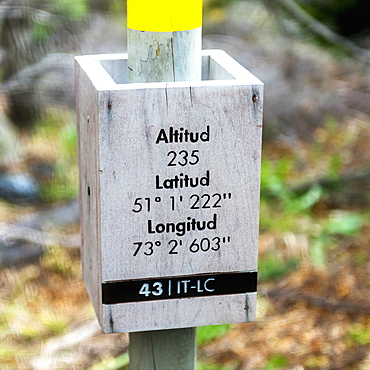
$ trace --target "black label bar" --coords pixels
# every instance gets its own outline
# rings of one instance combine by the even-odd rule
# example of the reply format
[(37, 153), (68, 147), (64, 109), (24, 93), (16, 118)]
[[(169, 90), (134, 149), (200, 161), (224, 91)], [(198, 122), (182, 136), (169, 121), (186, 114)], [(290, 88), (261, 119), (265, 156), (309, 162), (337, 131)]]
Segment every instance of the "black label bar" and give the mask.
[(251, 272), (224, 273), (201, 275), (182, 276), (174, 277), (124, 281), (107, 282), (102, 284), (102, 304), (111, 304), (146, 301), (195, 297), (249, 293), (257, 291), (257, 271)]

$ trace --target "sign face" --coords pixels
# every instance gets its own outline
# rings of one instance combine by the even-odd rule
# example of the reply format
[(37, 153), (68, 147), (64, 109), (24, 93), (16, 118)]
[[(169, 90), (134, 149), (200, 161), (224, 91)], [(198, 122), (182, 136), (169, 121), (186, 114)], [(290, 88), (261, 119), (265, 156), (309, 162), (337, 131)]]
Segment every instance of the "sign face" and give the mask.
[[(207, 81), (195, 83), (172, 83), (120, 85), (108, 91), (100, 89), (97, 102), (98, 111), (93, 114), (87, 109), (81, 117), (89, 116), (89, 123), (84, 126), (80, 121), (80, 142), (80, 166), (92, 166), (95, 170), (81, 172), (81, 193), (87, 193), (86, 200), (82, 199), (82, 213), (88, 213), (83, 220), (83, 236), (86, 247), (83, 253), (85, 279), (92, 280), (90, 295), (97, 295), (101, 305), (96, 311), (109, 312), (112, 331), (129, 331), (191, 326), (195, 324), (190, 312), (201, 301), (211, 317), (216, 306), (222, 303), (229, 305), (238, 300), (246, 311), (246, 299), (256, 292), (262, 104), (262, 84), (252, 76), (253, 83), (230, 81)], [(138, 315), (154, 314), (155, 310), (174, 311), (173, 315), (186, 315), (187, 319), (177, 320), (154, 317), (140, 327), (124, 323), (124, 317), (134, 311)], [(239, 318), (229, 318), (227, 313), (216, 314), (216, 319), (204, 320), (203, 325), (240, 321), (240, 315), (229, 309), (230, 314)], [(99, 212), (95, 220), (90, 214), (94, 207)], [(86, 159), (81, 153), (84, 144), (87, 149)], [(91, 257), (97, 253), (98, 267)], [(108, 319), (102, 317), (103, 328)], [(183, 314), (179, 307), (186, 305)], [(252, 320), (252, 316), (241, 321)]]
[[(106, 242), (103, 263), (106, 267), (103, 274), (103, 282), (131, 279), (182, 276), (207, 273), (256, 270), (257, 262), (256, 245), (258, 232), (255, 228), (258, 216), (259, 188), (256, 180), (259, 155), (250, 142), (252, 131), (257, 130), (246, 116), (245, 121), (235, 120), (235, 110), (248, 98), (243, 95), (223, 112), (222, 102), (211, 98), (193, 87), (191, 103), (188, 90), (167, 90), (169, 108), (158, 102), (150, 102), (150, 95), (123, 98), (111, 92), (112, 108), (117, 110), (102, 134), (100, 169), (100, 195), (105, 198), (100, 207), (105, 224), (101, 235)], [(138, 112), (133, 111), (141, 99), (140, 107), (150, 105)], [(204, 109), (204, 100), (208, 106)]]

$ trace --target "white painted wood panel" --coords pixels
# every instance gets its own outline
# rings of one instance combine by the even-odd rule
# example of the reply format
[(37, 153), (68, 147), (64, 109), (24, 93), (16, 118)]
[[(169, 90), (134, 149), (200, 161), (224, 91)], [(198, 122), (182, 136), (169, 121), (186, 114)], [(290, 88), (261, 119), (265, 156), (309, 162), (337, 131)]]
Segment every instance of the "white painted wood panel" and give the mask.
[(80, 208), (81, 248), (82, 270), (86, 286), (88, 292), (100, 323), (102, 323), (101, 286), (101, 274), (102, 276), (100, 231), (99, 184), (98, 166), (99, 160), (99, 145), (98, 124), (99, 120), (98, 103), (98, 95), (87, 74), (76, 64), (76, 80), (79, 86), (76, 92), (79, 146), (79, 168), (80, 184), (79, 188)]
[(140, 327), (148, 330), (169, 329), (174, 328), (195, 327), (207, 325), (216, 325), (228, 323), (237, 323), (254, 321), (256, 316), (256, 293), (249, 293), (247, 294), (228, 295), (212, 297), (193, 298), (173, 300), (144, 302), (139, 304), (135, 303), (130, 303), (104, 306), (105, 314), (105, 320), (103, 324), (103, 329), (106, 333), (113, 332), (131, 332), (140, 331)]
[[(188, 290), (194, 297), (109, 304), (102, 304), (102, 284), (143, 281), (139, 299), (162, 299), (160, 289), (148, 291), (145, 284), (158, 278), (173, 278), (257, 271), (257, 259), (261, 138), (262, 132), (263, 84), (224, 53), (219, 51), (204, 51), (203, 56), (203, 73), (214, 80), (185, 82), (126, 84), (127, 75), (120, 72), (127, 63), (127, 55), (76, 57), (80, 164), (81, 221), (83, 252), (83, 273), (89, 293), (101, 324), (105, 332), (138, 331), (251, 321), (255, 315), (255, 293), (199, 296), (200, 288)], [(200, 313), (194, 316), (195, 306)], [(249, 302), (246, 310), (246, 296)]]
[[(111, 92), (107, 101), (101, 101), (100, 154), (100, 186), (102, 199), (101, 214), (105, 222), (102, 226), (102, 239), (108, 244), (102, 247), (110, 253), (103, 254), (103, 280), (135, 279), (143, 276), (154, 277), (230, 271), (244, 271), (258, 268), (255, 247), (258, 235), (259, 169), (260, 127), (256, 129), (251, 105), (253, 93), (251, 87), (233, 86), (228, 88), (229, 94), (223, 94), (223, 87), (201, 88), (203, 87), (123, 91)], [(217, 229), (203, 234), (198, 231), (187, 232), (182, 236), (177, 233), (164, 233), (148, 234), (148, 221), (151, 225), (184, 222), (189, 217), (198, 221), (211, 221), (216, 214)], [(154, 144), (161, 130), (168, 132), (170, 127), (185, 128), (194, 133), (209, 132), (209, 142), (195, 143)], [(191, 253), (183, 248), (204, 235), (209, 238), (230, 236), (232, 241), (215, 253)], [(156, 189), (156, 178), (161, 186), (166, 179), (183, 178), (187, 175), (193, 179), (204, 177), (209, 174), (209, 186), (203, 186), (172, 189)], [(184, 150), (190, 154), (198, 149), (199, 163), (193, 166), (167, 166), (173, 155), (167, 156), (171, 151), (178, 153)], [(160, 242), (161, 246), (151, 256), (140, 253), (134, 257), (135, 242)], [(219, 200), (218, 194), (222, 195), (217, 208), (190, 210), (199, 195), (210, 194), (210, 208)], [(143, 205), (147, 206), (145, 199), (149, 198), (151, 210), (138, 213), (131, 212), (137, 198), (143, 199)], [(169, 255), (168, 241), (181, 238), (183, 245), (178, 247), (179, 255)], [(128, 262), (122, 273), (122, 261)], [(176, 210), (172, 211), (173, 197), (174, 197)], [(110, 101), (111, 109), (104, 108)]]

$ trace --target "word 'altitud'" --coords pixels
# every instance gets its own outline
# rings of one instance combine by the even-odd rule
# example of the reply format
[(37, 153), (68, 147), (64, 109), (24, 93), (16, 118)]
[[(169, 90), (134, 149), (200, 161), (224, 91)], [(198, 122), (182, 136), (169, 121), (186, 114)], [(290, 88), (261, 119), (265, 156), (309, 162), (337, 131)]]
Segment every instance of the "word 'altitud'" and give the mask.
[(195, 143), (199, 141), (208, 142), (210, 138), (210, 128), (209, 124), (204, 132), (192, 132), (182, 127), (178, 129), (176, 129), (172, 126), (169, 127), (168, 134), (164, 128), (160, 130), (155, 143), (158, 144), (161, 142), (166, 143), (179, 143), (188, 142)]

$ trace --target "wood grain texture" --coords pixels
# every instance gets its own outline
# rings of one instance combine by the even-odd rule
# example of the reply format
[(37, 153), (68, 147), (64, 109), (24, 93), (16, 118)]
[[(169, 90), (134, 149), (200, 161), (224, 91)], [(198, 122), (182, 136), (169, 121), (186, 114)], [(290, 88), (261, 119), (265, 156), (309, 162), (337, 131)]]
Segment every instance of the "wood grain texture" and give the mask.
[(147, 328), (144, 330), (154, 330), (178, 328), (195, 327), (209, 325), (216, 325), (237, 323), (254, 321), (256, 316), (256, 293), (249, 293), (245, 294), (241, 294), (206, 297), (200, 297), (185, 299), (144, 302), (138, 303), (131, 303), (111, 305), (104, 305), (104, 315), (103, 330), (106, 332), (133, 332), (137, 331), (138, 321), (142, 328)]
[[(101, 215), (104, 220), (101, 231), (102, 239), (108, 243), (105, 248), (111, 252), (102, 254), (103, 280), (108, 281), (146, 277), (170, 276), (231, 271), (247, 271), (257, 269), (257, 257), (255, 251), (258, 236), (259, 164), (260, 129), (254, 126), (253, 104), (245, 104), (252, 101), (253, 92), (250, 87), (234, 86), (228, 88), (229, 94), (224, 94), (222, 86), (205, 89), (201, 87), (126, 91), (111, 91), (107, 101), (101, 101), (100, 160), (100, 182), (101, 196), (105, 198), (101, 203)], [(213, 255), (206, 253), (192, 255), (185, 251), (186, 258), (168, 255), (168, 249), (165, 244), (172, 239), (178, 237), (177, 233), (148, 235), (148, 221), (152, 220), (152, 225), (171, 222), (176, 224), (185, 221), (190, 217), (200, 221), (213, 219), (215, 213), (218, 219), (217, 230), (208, 232), (206, 236), (211, 237), (232, 235), (233, 243)], [(191, 132), (205, 132), (208, 125), (210, 129), (210, 141), (197, 145), (190, 143), (154, 144), (161, 128), (167, 129), (175, 123), (179, 127), (188, 127)], [(208, 170), (210, 186), (202, 188), (155, 189), (157, 175), (161, 181), (185, 173), (194, 178), (206, 175)], [(193, 193), (200, 195), (206, 192), (210, 194), (232, 194), (231, 200), (215, 212), (211, 209), (190, 210)], [(172, 167), (167, 166), (170, 151), (186, 150), (190, 153), (197, 147), (201, 158), (198, 165), (184, 169), (180, 166)], [(159, 258), (151, 258), (142, 252), (133, 258), (135, 241), (159, 240), (163, 246), (156, 254)], [(151, 198), (153, 203), (151, 211), (135, 214), (131, 211), (137, 198)], [(190, 232), (182, 236), (183, 245), (190, 245), (193, 239), (201, 237), (202, 233)], [(176, 211), (171, 211), (170, 196), (183, 200)], [(122, 265), (125, 260), (127, 265), (123, 276)], [(154, 202), (156, 197), (162, 198), (160, 204)], [(143, 122), (143, 125), (133, 125), (135, 121)], [(204, 109), (211, 113), (205, 116)], [(112, 105), (111, 109), (106, 108), (108, 104)]]
[(82, 70), (76, 62), (76, 79), (79, 87), (76, 91), (76, 103), (79, 143), (78, 147), (79, 157), (79, 174), (80, 182), (79, 187), (80, 209), (81, 247), (82, 270), (86, 287), (100, 323), (102, 325), (103, 308), (100, 303), (101, 299), (101, 291), (100, 286), (102, 281), (101, 250), (101, 235), (99, 229), (100, 225), (99, 182), (98, 166), (99, 160), (99, 136), (98, 132), (99, 112), (97, 108), (98, 104), (98, 95), (86, 72)]
[[(185, 329), (165, 330), (137, 333), (130, 333), (130, 368), (137, 370), (159, 369), (164, 370), (187, 370), (194, 368), (196, 352), (195, 340), (196, 332), (191, 328)], [(143, 349), (153, 355), (149, 356), (144, 354)]]
[[(77, 57), (77, 77), (80, 160), (80, 182), (83, 244), (84, 278), (104, 332), (142, 331), (252, 321), (255, 317), (255, 293), (228, 295), (106, 305), (101, 303), (101, 282), (156, 278), (257, 270), (260, 164), (262, 126), (263, 84), (224, 53), (219, 51), (205, 51), (203, 55), (203, 72), (208, 80), (187, 82), (138, 83), (126, 84), (124, 75), (118, 71), (127, 61), (127, 55)], [(203, 231), (189, 230), (180, 236), (174, 231), (149, 233), (148, 220), (154, 225), (188, 221), (188, 217), (201, 221), (214, 220), (214, 214), (217, 218), (217, 227)], [(201, 133), (209, 131), (209, 141), (188, 142), (156, 143), (161, 129), (168, 133), (170, 127)], [(156, 179), (172, 179), (176, 176), (203, 177), (208, 174), (209, 178), (206, 186), (166, 189), (156, 188)], [(185, 151), (191, 154), (194, 149), (199, 155), (199, 163), (193, 166), (168, 166), (169, 152)], [(194, 240), (211, 239), (230, 236), (230, 241), (222, 243), (219, 250), (193, 253), (188, 249)], [(191, 209), (194, 199), (203, 195), (221, 194), (221, 208), (207, 208)], [(135, 213), (135, 202), (140, 197), (143, 208), (145, 198), (151, 199), (151, 209)], [(134, 242), (160, 242), (153, 252), (145, 246), (134, 256), (137, 246)], [(170, 240), (181, 240), (182, 244), (176, 247), (177, 254), (169, 254)], [(85, 122), (87, 115), (91, 118), (88, 126)]]
[(182, 81), (192, 81), (201, 79), (201, 43), (202, 27), (193, 30), (172, 32), (146, 32), (128, 29), (128, 80), (135, 83), (142, 82), (146, 83), (153, 82)]
[[(140, 32), (128, 29), (128, 74), (129, 82), (135, 83), (142, 82), (147, 83), (165, 81), (191, 81), (201, 80), (201, 26), (200, 28), (181, 32)], [(131, 369), (141, 368), (146, 369), (161, 369), (182, 368), (186, 370), (195, 369), (195, 341), (196, 329), (194, 328), (170, 330), (155, 332), (143, 332), (130, 335), (130, 347)], [(147, 107), (146, 103), (141, 102), (143, 110)], [(147, 210), (150, 211), (150, 197)], [(138, 204), (135, 199), (134, 205)], [(154, 201), (159, 198), (155, 196)], [(144, 251), (144, 255), (149, 254)]]

